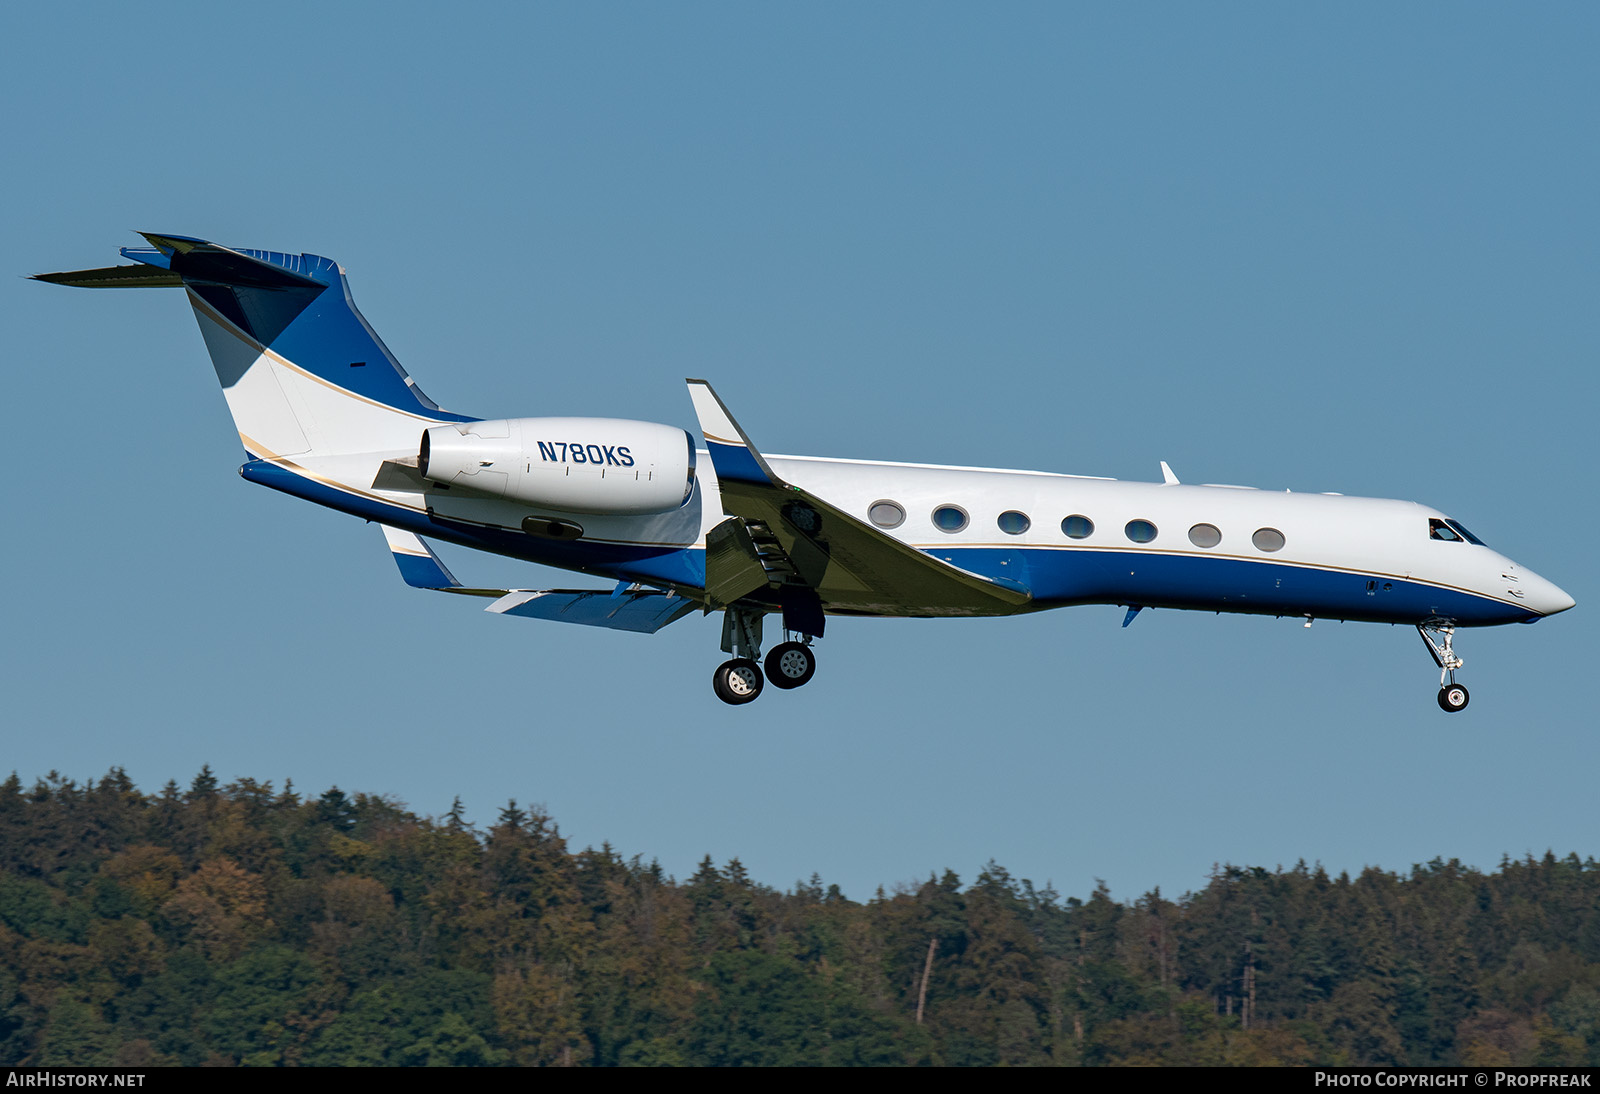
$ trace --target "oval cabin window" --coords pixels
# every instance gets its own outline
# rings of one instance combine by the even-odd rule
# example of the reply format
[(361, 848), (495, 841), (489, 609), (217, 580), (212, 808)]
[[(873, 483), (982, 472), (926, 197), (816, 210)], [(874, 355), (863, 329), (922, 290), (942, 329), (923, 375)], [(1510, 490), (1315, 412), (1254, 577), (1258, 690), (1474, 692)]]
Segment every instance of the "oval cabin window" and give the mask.
[(1000, 530), (1009, 535), (1020, 535), (1028, 531), (1031, 526), (1031, 520), (1027, 515), (1018, 511), (1007, 511), (1000, 515), (997, 522)]
[(869, 510), (869, 518), (873, 524), (881, 528), (892, 529), (901, 525), (906, 517), (905, 511), (898, 503), (888, 500), (881, 500), (873, 503)]
[(1252, 543), (1260, 550), (1264, 552), (1275, 552), (1283, 548), (1286, 542), (1284, 535), (1279, 530), (1272, 528), (1260, 528), (1252, 536)]

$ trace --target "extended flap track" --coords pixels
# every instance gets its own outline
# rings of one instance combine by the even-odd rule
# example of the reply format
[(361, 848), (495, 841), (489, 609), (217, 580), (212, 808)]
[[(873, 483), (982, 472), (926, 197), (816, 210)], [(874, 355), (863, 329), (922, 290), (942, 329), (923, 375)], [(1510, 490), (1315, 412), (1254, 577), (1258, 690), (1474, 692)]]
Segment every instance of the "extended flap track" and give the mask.
[(776, 536), (765, 522), (745, 520), (745, 526), (758, 558), (768, 577), (769, 584), (804, 583), (795, 565)]
[(812, 587), (767, 522), (729, 516), (707, 534), (706, 571), (706, 588), (708, 608), (727, 606), (753, 594), (787, 586)]

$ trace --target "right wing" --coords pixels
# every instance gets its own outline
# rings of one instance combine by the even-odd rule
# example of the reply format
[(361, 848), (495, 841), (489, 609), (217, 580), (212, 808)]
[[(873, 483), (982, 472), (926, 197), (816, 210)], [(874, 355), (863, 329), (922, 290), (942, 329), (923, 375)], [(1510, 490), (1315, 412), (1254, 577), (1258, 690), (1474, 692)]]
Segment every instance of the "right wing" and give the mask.
[(555, 590), (545, 591), (469, 588), (460, 584), (423, 539), (413, 533), (380, 524), (403, 579), (412, 587), (495, 599), (485, 610), (494, 613), (651, 634), (700, 607), (696, 601), (661, 591), (620, 582), (614, 590)]
[[(952, 565), (904, 543), (775, 474), (707, 382), (692, 379), (687, 382), (718, 481), (724, 511), (741, 522), (743, 529), (727, 529), (714, 544), (708, 536), (707, 593), (718, 583), (718, 568), (741, 567), (748, 572), (752, 549), (770, 574), (782, 569), (785, 580), (813, 588), (827, 610), (903, 616), (1005, 616), (1025, 609), (1033, 597), (1021, 583), (996, 581)], [(729, 587), (750, 582), (748, 576)], [(728, 559), (719, 565), (719, 551)]]

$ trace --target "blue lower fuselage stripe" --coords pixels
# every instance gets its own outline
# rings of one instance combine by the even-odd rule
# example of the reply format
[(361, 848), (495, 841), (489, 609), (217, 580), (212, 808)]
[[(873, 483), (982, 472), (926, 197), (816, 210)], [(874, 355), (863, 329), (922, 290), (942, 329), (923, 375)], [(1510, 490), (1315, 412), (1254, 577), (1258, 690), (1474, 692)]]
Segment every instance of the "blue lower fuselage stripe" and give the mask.
[[(1540, 616), (1529, 609), (1470, 592), (1391, 576), (1284, 563), (1156, 552), (1043, 547), (949, 547), (929, 554), (1010, 587), (1031, 589), (1036, 609), (1089, 604), (1139, 604), (1144, 606), (1409, 624), (1442, 617), (1468, 627), (1532, 621)], [(701, 549), (541, 539), (512, 529), (496, 528), (438, 518), (367, 495), (335, 487), (259, 458), (244, 465), (240, 472), (248, 480), (337, 510), (447, 542), (546, 565), (657, 585), (699, 589), (705, 586), (705, 551)]]
[(1531, 610), (1467, 591), (1389, 576), (1303, 565), (1151, 551), (1113, 551), (1078, 548), (952, 548), (929, 553), (977, 574), (1015, 579), (1028, 587), (1041, 607), (1102, 603), (1278, 615), (1311, 615), (1324, 618), (1396, 623), (1418, 623), (1430, 618), (1447, 618), (1466, 626), (1525, 622), (1539, 617)]

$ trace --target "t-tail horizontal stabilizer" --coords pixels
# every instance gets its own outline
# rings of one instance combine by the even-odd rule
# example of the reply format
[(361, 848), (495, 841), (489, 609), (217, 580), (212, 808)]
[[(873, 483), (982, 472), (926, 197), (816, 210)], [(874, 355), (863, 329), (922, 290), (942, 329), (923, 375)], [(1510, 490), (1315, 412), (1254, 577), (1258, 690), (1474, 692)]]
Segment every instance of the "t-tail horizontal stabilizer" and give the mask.
[(420, 423), (471, 420), (443, 411), (423, 395), (353, 304), (346, 276), (335, 261), (321, 256), (227, 247), (198, 238), (142, 232), (150, 247), (120, 249), (133, 265), (39, 274), (34, 279), (54, 284), (95, 288), (184, 287), (246, 448), (257, 458), (402, 448), (415, 441)]

